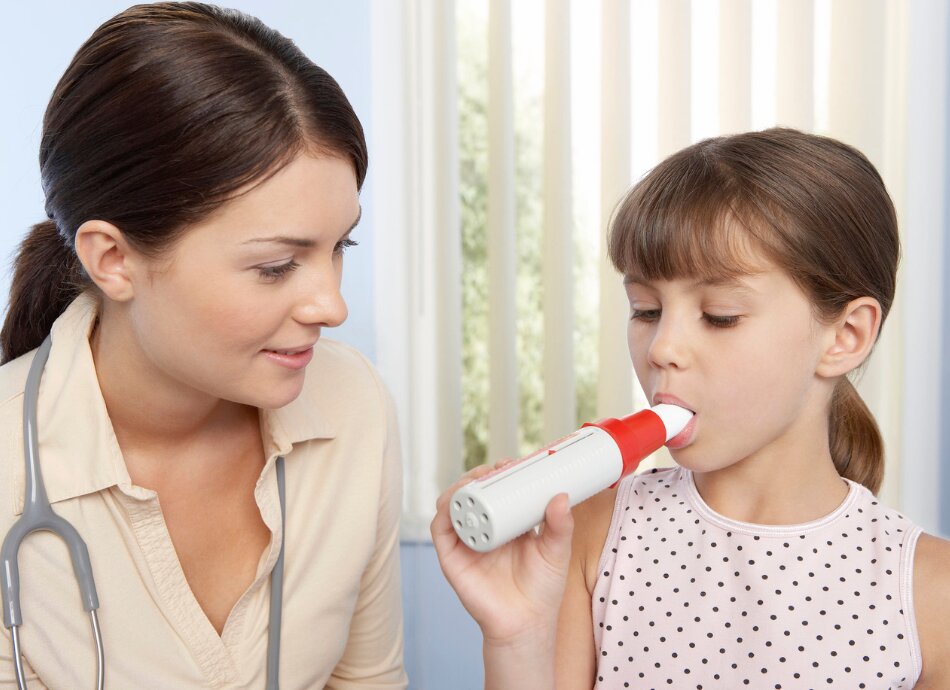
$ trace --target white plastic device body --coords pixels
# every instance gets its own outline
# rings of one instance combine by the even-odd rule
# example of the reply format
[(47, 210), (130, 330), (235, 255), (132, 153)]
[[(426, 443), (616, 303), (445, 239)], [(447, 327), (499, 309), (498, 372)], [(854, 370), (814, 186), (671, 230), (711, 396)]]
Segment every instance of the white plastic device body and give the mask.
[(487, 552), (526, 532), (542, 521), (546, 506), (555, 495), (566, 493), (572, 506), (607, 488), (632, 471), (646, 455), (656, 450), (683, 429), (692, 417), (692, 412), (673, 405), (659, 405), (621, 420), (604, 420), (627, 426), (623, 433), (650, 438), (636, 438), (637, 445), (633, 448), (618, 441), (614, 427), (602, 422), (584, 427), (549, 446), (461, 487), (452, 497), (449, 508), (453, 525), (461, 541), (474, 551)]

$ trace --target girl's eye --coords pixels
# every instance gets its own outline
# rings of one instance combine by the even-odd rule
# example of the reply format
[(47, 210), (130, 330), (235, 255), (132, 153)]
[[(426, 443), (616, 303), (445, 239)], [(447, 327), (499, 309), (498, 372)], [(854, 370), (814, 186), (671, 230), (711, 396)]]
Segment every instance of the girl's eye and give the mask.
[(703, 318), (712, 326), (716, 328), (729, 328), (735, 326), (741, 318), (738, 316), (720, 316), (704, 313)]
[(275, 282), (294, 270), (298, 268), (300, 264), (293, 260), (278, 265), (258, 267), (260, 277), (266, 281), (271, 282)]
[(660, 310), (658, 309), (643, 310), (637, 309), (632, 309), (631, 314), (631, 320), (635, 320), (647, 322), (653, 322), (659, 319), (660, 315)]
[(339, 241), (336, 245), (334, 249), (334, 253), (341, 255), (345, 252), (346, 249), (353, 247), (358, 246), (359, 242), (347, 237), (345, 237)]

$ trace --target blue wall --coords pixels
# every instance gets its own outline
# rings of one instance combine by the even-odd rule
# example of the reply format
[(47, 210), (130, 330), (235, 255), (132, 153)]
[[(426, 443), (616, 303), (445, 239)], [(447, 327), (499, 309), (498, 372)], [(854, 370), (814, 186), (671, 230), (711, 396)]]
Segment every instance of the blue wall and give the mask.
[(403, 542), (401, 550), (403, 590), (403, 603), (405, 614), (406, 667), (412, 690), (479, 690), (483, 687), (484, 677), (482, 663), (482, 638), (478, 627), (464, 609), (442, 575), (432, 544)]

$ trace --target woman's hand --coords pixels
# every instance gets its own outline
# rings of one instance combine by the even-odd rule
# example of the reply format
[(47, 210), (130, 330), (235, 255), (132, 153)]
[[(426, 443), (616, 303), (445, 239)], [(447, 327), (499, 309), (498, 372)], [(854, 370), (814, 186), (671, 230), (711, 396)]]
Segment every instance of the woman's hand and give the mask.
[(547, 506), (541, 533), (536, 535), (533, 530), (487, 554), (473, 551), (460, 541), (451, 523), (449, 512), (450, 499), (459, 487), (492, 471), (492, 466), (482, 465), (468, 472), (442, 494), (437, 501), (437, 513), (431, 524), (431, 533), (443, 572), (464, 606), (480, 626), (487, 646), (532, 645), (532, 641), (552, 646), (570, 561), (573, 524), (567, 494), (558, 494)]

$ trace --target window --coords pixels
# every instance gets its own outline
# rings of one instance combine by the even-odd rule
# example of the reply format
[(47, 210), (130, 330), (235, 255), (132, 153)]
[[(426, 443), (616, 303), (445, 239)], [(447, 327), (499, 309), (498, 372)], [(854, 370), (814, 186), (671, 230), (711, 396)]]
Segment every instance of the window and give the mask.
[[(374, 123), (376, 217), (388, 219), (378, 237), (379, 364), (396, 397), (405, 428), (407, 534), (424, 533), (436, 496), (471, 463), (519, 454), (574, 429), (580, 420), (625, 413), (640, 405), (624, 340), (626, 306), (618, 280), (604, 260), (602, 241), (610, 211), (628, 186), (663, 156), (701, 137), (780, 123), (829, 134), (859, 146), (881, 170), (904, 220), (903, 289), (910, 305), (929, 302), (928, 284), (939, 284), (942, 235), (943, 150), (946, 76), (934, 87), (932, 64), (946, 65), (947, 10), (939, 3), (856, 3), (839, 0), (656, 0), (583, 3), (564, 0), (462, 0), (433, 3), (405, 0), (374, 5)], [(923, 511), (919, 523), (935, 527), (939, 386), (921, 372), (940, 368), (940, 325), (898, 303), (859, 387), (884, 431), (890, 467), (882, 494), (887, 503)], [(932, 400), (934, 412), (905, 413), (902, 400)], [(907, 338), (923, 347), (921, 356), (910, 357), (901, 344)]]

